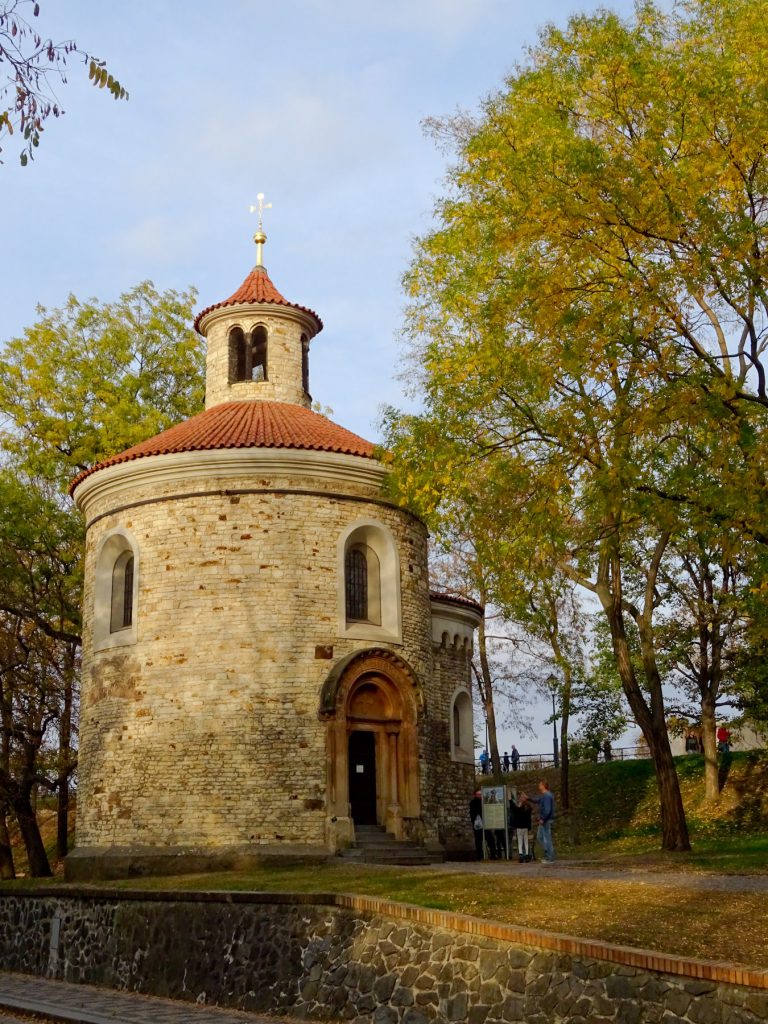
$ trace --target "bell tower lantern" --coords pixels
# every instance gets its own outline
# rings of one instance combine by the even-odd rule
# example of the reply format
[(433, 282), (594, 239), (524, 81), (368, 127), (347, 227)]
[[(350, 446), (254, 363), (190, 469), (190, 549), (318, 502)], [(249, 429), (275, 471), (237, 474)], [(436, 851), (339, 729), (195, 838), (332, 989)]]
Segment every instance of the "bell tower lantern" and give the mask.
[(259, 194), (259, 212), (259, 224), (254, 239), (257, 249), (256, 264), (241, 286), (229, 298), (206, 308), (195, 319), (195, 328), (207, 339), (206, 392), (206, 408), (230, 401), (279, 401), (311, 407), (309, 375), (309, 343), (322, 328), (322, 321), (311, 309), (287, 301), (274, 286), (263, 263), (263, 246), (267, 239), (262, 229), (263, 194)]

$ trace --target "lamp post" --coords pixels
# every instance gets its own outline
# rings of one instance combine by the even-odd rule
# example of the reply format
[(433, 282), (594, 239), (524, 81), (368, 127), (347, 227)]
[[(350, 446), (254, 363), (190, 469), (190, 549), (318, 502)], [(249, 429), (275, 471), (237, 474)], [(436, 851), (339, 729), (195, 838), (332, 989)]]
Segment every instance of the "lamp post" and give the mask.
[(559, 749), (557, 731), (556, 691), (558, 682), (557, 677), (553, 674), (548, 677), (547, 682), (551, 691), (553, 711), (553, 747), (554, 767), (559, 769)]

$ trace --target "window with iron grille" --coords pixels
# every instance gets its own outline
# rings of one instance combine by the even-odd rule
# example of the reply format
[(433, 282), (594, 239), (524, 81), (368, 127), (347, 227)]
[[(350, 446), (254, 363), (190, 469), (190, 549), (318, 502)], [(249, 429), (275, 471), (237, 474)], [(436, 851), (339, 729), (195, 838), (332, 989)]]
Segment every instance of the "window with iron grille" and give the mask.
[(133, 593), (134, 559), (133, 554), (129, 551), (124, 551), (115, 562), (112, 573), (112, 592), (110, 626), (110, 632), (116, 632), (131, 626), (133, 619)]
[(366, 621), (368, 617), (368, 565), (365, 551), (360, 547), (353, 547), (346, 553), (345, 565), (346, 617), (348, 621)]

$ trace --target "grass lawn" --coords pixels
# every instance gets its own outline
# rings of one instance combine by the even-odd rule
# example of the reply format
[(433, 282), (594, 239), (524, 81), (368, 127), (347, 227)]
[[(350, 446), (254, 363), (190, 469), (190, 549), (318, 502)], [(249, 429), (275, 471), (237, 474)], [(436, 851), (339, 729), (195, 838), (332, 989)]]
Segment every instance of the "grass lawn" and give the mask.
[(662, 872), (703, 872), (736, 875), (768, 875), (768, 834), (741, 834), (710, 837), (692, 834), (692, 852), (682, 854), (660, 852), (658, 834), (648, 835), (629, 835), (588, 845), (568, 848), (565, 852), (568, 859), (573, 858), (591, 867), (596, 866), (614, 869), (633, 869)]
[[(693, 850), (690, 854), (661, 854), (657, 788), (650, 760), (617, 761), (607, 764), (574, 764), (571, 769), (571, 811), (559, 814), (556, 830), (560, 856), (601, 862), (616, 867), (641, 867), (647, 870), (700, 870), (727, 873), (768, 873), (768, 754), (765, 750), (725, 755), (720, 758), (721, 795), (715, 803), (708, 803), (704, 796), (702, 757), (694, 754), (675, 758)], [(561, 808), (558, 772), (551, 770), (512, 773), (506, 781), (532, 792), (539, 777), (546, 777)]]
[[(526, 879), (525, 868), (513, 869), (509, 876), (434, 872), (422, 869), (393, 869), (331, 864), (326, 866), (270, 868), (244, 873), (206, 874), (124, 881), (115, 884), (124, 888), (210, 890), (322, 892), (352, 892), (479, 916), (487, 919), (688, 956), (727, 961), (755, 967), (768, 967), (768, 901), (764, 893), (701, 892), (639, 883), (630, 880), (592, 881), (561, 880), (553, 877)], [(10, 891), (21, 883), (4, 883), (2, 888)]]
[[(699, 891), (632, 881), (632, 870), (768, 874), (768, 753), (758, 751), (721, 758), (722, 795), (715, 805), (704, 801), (702, 759), (694, 755), (676, 759), (693, 846), (691, 854), (663, 854), (659, 850), (658, 800), (652, 766), (648, 760), (572, 766), (572, 810), (557, 817), (556, 843), (561, 860), (587, 861), (616, 871), (615, 879), (600, 881), (526, 877), (525, 867), (512, 869), (508, 875), (434, 872), (422, 869), (396, 869), (333, 863), (324, 866), (267, 868), (247, 873), (226, 873), (124, 881), (117, 885), (127, 888), (325, 892), (348, 892), (381, 897), (545, 930), (690, 956), (768, 968), (768, 900), (765, 893)], [(559, 801), (557, 772), (512, 773), (506, 781), (532, 790), (538, 777), (547, 777)], [(45, 843), (52, 848), (55, 835), (55, 813), (45, 809), (41, 814)], [(0, 893), (31, 884), (25, 879), (0, 885)], [(17, 868), (24, 870), (24, 857), (17, 857)], [(52, 882), (32, 883), (43, 888)]]

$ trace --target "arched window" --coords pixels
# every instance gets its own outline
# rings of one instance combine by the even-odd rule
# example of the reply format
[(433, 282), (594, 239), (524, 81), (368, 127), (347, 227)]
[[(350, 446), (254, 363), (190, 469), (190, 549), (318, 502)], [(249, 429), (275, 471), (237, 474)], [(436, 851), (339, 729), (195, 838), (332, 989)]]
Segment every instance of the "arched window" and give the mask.
[(229, 338), (229, 377), (230, 383), (247, 380), (247, 372), (246, 365), (247, 361), (245, 336), (241, 328), (236, 326), (230, 331)]
[(348, 548), (345, 558), (345, 590), (346, 618), (348, 622), (366, 622), (376, 625), (381, 625), (380, 567), (377, 555), (371, 548), (364, 544), (356, 544)]
[(399, 642), (401, 634), (400, 590), (400, 565), (398, 553), (390, 531), (382, 525), (370, 520), (358, 520), (339, 538), (339, 617), (341, 634), (364, 639), (387, 639)]
[(267, 330), (262, 326), (258, 326), (253, 331), (251, 337), (251, 352), (252, 356), (250, 372), (250, 379), (255, 382), (267, 381)]
[(131, 627), (133, 619), (133, 592), (134, 558), (132, 551), (126, 550), (115, 560), (112, 573), (110, 633)]
[(451, 731), (451, 756), (453, 760), (471, 764), (474, 760), (474, 747), (472, 701), (469, 692), (462, 688), (455, 692), (452, 702), (450, 727)]
[(308, 397), (310, 393), (309, 388), (309, 342), (307, 336), (303, 334), (301, 336), (302, 360), (302, 385), (304, 392)]
[(139, 559), (138, 547), (132, 535), (122, 527), (117, 527), (103, 539), (96, 555), (94, 579), (93, 634), (94, 651), (137, 643), (137, 606)]

